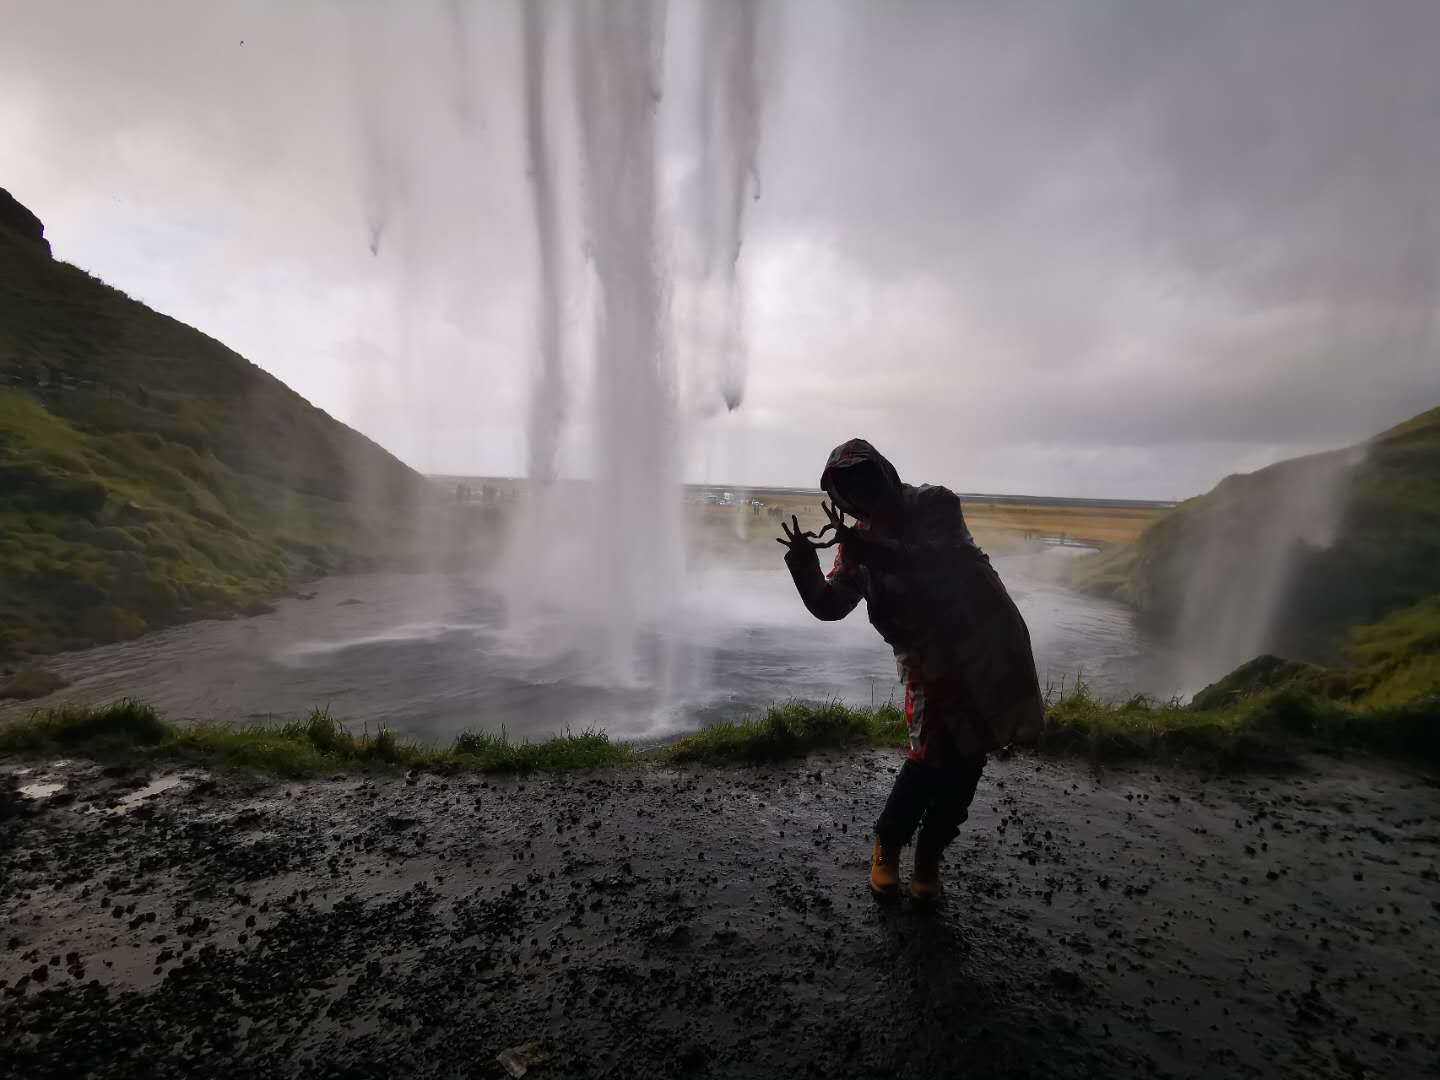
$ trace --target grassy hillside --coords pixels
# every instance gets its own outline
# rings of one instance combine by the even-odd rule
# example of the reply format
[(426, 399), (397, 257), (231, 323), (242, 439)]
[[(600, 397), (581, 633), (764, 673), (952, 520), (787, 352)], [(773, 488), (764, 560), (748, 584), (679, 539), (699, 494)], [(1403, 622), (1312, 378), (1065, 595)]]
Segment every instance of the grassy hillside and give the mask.
[(144, 306), (75, 267), (51, 259), (45, 246), (0, 221), (0, 658), (125, 638), (185, 619), (230, 613), (319, 574), (361, 567), (404, 550), (424, 487), (422, 478), (366, 438), (339, 423), (220, 342)]
[(1276, 588), (1275, 619), (1265, 650), (1321, 659), (1335, 659), (1350, 627), (1369, 623), (1440, 592), (1440, 409), (1433, 409), (1355, 448), (1282, 462), (1252, 474), (1231, 476), (1206, 495), (1187, 501), (1148, 530), (1135, 545), (1076, 562), (1077, 585), (1127, 601), (1163, 629), (1176, 626), (1197, 580), (1205, 582), (1198, 606), (1192, 591), (1188, 616), (1213, 614), (1217, 633), (1224, 613), (1244, 610), (1245, 599), (1262, 589)]

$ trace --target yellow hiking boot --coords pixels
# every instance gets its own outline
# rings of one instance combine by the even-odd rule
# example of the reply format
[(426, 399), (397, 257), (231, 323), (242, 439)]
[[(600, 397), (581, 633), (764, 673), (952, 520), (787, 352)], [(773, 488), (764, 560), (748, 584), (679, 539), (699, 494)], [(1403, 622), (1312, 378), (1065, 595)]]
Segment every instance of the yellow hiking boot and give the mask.
[(878, 896), (885, 897), (897, 896), (899, 888), (899, 850), (886, 849), (877, 837), (874, 843), (869, 880), (871, 891)]
[(917, 844), (910, 888), (910, 893), (913, 900), (924, 902), (932, 902), (938, 900), (943, 894), (943, 885), (940, 878), (940, 856), (938, 851), (927, 852)]

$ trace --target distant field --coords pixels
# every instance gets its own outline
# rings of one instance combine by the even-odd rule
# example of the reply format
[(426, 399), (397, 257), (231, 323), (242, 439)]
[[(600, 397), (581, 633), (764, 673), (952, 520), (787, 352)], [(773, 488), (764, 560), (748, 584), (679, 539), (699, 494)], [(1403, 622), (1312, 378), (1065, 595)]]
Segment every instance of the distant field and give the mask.
[[(1055, 541), (1103, 547), (1133, 543), (1149, 526), (1172, 510), (1171, 504), (1121, 500), (1074, 499), (997, 495), (962, 495), (965, 516), (980, 544), (994, 550), (1011, 549), (1032, 541)], [(756, 541), (768, 542), (780, 529), (768, 511), (776, 507), (787, 520), (793, 513), (807, 530), (818, 530), (826, 521), (819, 505), (824, 494), (814, 490), (779, 488), (727, 488), (719, 486), (691, 486), (687, 489), (688, 519), (706, 548), (745, 547)], [(522, 495), (526, 481), (511, 478), (436, 476), (429, 479), (448, 494), (467, 487), (470, 499), (481, 499), (486, 489), (502, 500)], [(726, 492), (738, 497), (753, 497), (765, 504), (758, 515), (749, 507), (708, 504), (705, 499)]]
[[(993, 549), (1013, 548), (1033, 540), (1063, 540), (1074, 543), (1099, 546), (1133, 543), (1143, 531), (1169, 511), (1165, 506), (1104, 505), (1092, 502), (1071, 504), (1048, 501), (1031, 504), (995, 503), (974, 499), (964, 501), (965, 517), (978, 542)], [(800, 492), (757, 495), (767, 506), (778, 506), (786, 517), (795, 514), (806, 529), (818, 529), (824, 522), (819, 493)], [(706, 522), (733, 522), (737, 511), (729, 507), (703, 507)], [(751, 532), (776, 533), (779, 527), (764, 515), (750, 520)]]
[(991, 537), (990, 544), (998, 541), (1021, 542), (1031, 536), (1062, 537), (1070, 541), (1099, 545), (1132, 543), (1152, 524), (1169, 512), (1164, 508), (1109, 508), (1086, 505), (1022, 505), (971, 503), (966, 506), (966, 518), (978, 538)]

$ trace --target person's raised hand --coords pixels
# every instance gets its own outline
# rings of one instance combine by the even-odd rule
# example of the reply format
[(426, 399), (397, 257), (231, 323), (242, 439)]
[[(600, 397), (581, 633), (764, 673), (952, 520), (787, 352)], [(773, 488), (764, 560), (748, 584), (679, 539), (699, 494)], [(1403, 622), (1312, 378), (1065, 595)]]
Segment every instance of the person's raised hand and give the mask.
[(827, 523), (820, 531), (820, 536), (833, 529), (834, 535), (826, 546), (830, 546), (836, 543), (844, 543), (850, 540), (853, 533), (852, 527), (845, 524), (844, 519), (844, 514), (832, 504), (822, 501), (821, 506), (827, 518)]
[(817, 533), (802, 530), (798, 521), (798, 516), (792, 514), (791, 523), (780, 522), (784, 536), (775, 540), (791, 551), (796, 551), (808, 549), (813, 550), (830, 547), (837, 542), (834, 538), (827, 542), (821, 542), (825, 533), (831, 530), (832, 526), (828, 524)]

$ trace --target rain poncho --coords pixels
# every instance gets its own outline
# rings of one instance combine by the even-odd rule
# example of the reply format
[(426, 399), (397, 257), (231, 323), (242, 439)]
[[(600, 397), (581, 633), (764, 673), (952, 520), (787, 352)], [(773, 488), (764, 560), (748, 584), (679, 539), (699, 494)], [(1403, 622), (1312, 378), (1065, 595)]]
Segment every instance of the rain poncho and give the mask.
[(854, 438), (831, 453), (820, 483), (842, 511), (854, 512), (836, 497), (836, 473), (866, 461), (875, 464), (898, 494), (897, 511), (880, 521), (858, 518), (851, 539), (839, 546), (829, 576), (822, 574), (816, 550), (804, 548), (788, 552), (785, 560), (808, 611), (822, 620), (841, 620), (865, 598), (870, 621), (895, 652), (899, 674), (906, 687), (906, 713), (913, 759), (925, 760), (940, 726), (950, 738), (943, 741), (966, 757), (1036, 737), (1044, 714), (1027, 626), (986, 556), (976, 545), (965, 522), (959, 498), (945, 487), (903, 485), (892, 465), (866, 441)]

